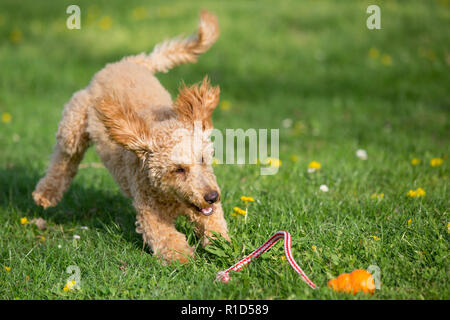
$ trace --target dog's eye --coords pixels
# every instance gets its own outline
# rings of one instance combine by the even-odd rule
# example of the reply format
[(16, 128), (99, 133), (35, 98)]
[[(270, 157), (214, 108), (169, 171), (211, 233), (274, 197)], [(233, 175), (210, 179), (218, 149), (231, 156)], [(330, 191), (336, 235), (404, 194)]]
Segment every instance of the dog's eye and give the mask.
[(177, 173), (184, 173), (185, 171), (185, 169), (181, 167), (178, 168), (174, 171)]

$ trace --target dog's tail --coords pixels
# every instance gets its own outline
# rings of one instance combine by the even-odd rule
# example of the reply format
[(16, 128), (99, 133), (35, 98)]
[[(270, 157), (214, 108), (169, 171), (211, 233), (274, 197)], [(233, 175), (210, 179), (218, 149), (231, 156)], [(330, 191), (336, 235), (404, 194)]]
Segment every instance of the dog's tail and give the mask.
[(134, 62), (146, 66), (152, 73), (163, 72), (167, 72), (172, 68), (180, 64), (196, 62), (198, 56), (208, 50), (216, 41), (219, 35), (219, 28), (216, 16), (203, 9), (201, 13), (198, 32), (184, 39), (179, 37), (165, 41), (155, 46), (154, 50), (148, 55), (144, 53), (136, 56), (127, 57), (126, 60)]

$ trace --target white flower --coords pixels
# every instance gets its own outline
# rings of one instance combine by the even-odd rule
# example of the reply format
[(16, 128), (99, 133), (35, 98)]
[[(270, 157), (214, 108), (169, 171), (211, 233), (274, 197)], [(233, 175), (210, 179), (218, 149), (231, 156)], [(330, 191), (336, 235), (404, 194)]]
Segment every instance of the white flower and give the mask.
[(62, 245), (60, 243), (57, 247), (60, 249), (61, 247), (62, 249)]
[(356, 155), (359, 159), (363, 160), (367, 160), (368, 158), (368, 156), (366, 150), (362, 149), (360, 149), (356, 151)]
[(329, 190), (328, 186), (324, 184), (320, 186), (320, 190), (323, 192), (328, 192)]
[(290, 128), (292, 126), (293, 122), (293, 120), (288, 118), (283, 120), (282, 121), (282, 126), (285, 128)]
[(81, 229), (84, 230), (88, 230), (90, 229), (86, 226), (82, 226)]
[(316, 169), (314, 168), (308, 168), (307, 171), (308, 173), (312, 173), (316, 171)]
[(74, 239), (79, 240), (81, 237), (80, 236), (75, 234), (73, 237)]

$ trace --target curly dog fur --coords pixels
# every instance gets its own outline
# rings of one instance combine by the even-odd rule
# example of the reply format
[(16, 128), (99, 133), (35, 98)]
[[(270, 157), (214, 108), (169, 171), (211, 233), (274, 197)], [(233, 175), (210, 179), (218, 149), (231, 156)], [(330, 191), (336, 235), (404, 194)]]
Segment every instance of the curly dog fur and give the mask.
[[(195, 62), (198, 56), (209, 49), (220, 35), (216, 16), (202, 10), (198, 33), (185, 39), (176, 38), (157, 45), (151, 53), (126, 57), (118, 62), (109, 64), (95, 75), (88, 87), (75, 93), (64, 109), (57, 133), (57, 141), (46, 175), (39, 181), (33, 194), (35, 203), (45, 208), (57, 205), (76, 174), (79, 165), (87, 148), (93, 143), (102, 161), (126, 196), (131, 197), (137, 212), (136, 231), (142, 234), (145, 241), (156, 255), (170, 262), (175, 260), (183, 263), (193, 256), (193, 248), (187, 243), (185, 235), (175, 230), (174, 221), (180, 215), (184, 215), (194, 222), (196, 232), (205, 246), (213, 230), (229, 240), (227, 228), (220, 201), (220, 190), (211, 166), (213, 148), (207, 134), (212, 128), (211, 116), (219, 100), (219, 88), (211, 86), (206, 76), (201, 84), (187, 87), (183, 85), (175, 102), (153, 74), (166, 71), (182, 63)], [(192, 142), (198, 126), (201, 130), (200, 138)]]

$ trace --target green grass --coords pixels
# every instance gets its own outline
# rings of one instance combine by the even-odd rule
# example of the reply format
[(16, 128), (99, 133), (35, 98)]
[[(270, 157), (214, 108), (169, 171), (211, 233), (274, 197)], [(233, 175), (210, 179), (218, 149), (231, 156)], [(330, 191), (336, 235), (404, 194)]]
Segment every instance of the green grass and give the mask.
[[(277, 5), (270, 1), (247, 2), (235, 1), (186, 3), (161, 1), (78, 1), (82, 11), (82, 30), (70, 30), (65, 28), (65, 9), (72, 1), (26, 1), (4, 0), (0, 5), (0, 115), (6, 112), (12, 115), (11, 123), (0, 123), (0, 299), (7, 299), (434, 299), (449, 299), (449, 164), (449, 118), (450, 12), (447, 1), (375, 1), (382, 9), (382, 30), (369, 31), (365, 25), (368, 1), (284, 1)], [(59, 206), (45, 211), (35, 206), (31, 198), (32, 190), (48, 164), (63, 106), (75, 91), (86, 86), (93, 75), (107, 63), (128, 55), (151, 50), (153, 45), (166, 38), (195, 30), (199, 10), (204, 7), (218, 14), (222, 32), (220, 40), (196, 64), (181, 66), (158, 78), (174, 96), (182, 78), (188, 83), (198, 82), (207, 73), (221, 88), (221, 99), (230, 101), (230, 110), (216, 110), (213, 120), (217, 128), (280, 128), (280, 157), (283, 165), (275, 176), (259, 176), (259, 166), (218, 165), (215, 169), (222, 191), (223, 204), (234, 247), (218, 256), (197, 246), (197, 260), (184, 265), (162, 266), (147, 248), (142, 252), (142, 240), (134, 230), (134, 210), (105, 169), (82, 168)], [(213, 283), (216, 272), (233, 264), (260, 245), (276, 231), (285, 229), (292, 233), (294, 257), (320, 289), (312, 291), (282, 259), (283, 251), (279, 244), (242, 271), (232, 274), (232, 285)], [(339, 274), (376, 264), (381, 270), (382, 288), (372, 296), (338, 294), (327, 288), (327, 281)], [(82, 290), (63, 293), (69, 265), (77, 265), (81, 269)], [(241, 206), (240, 195), (252, 196), (257, 200), (250, 206), (247, 224), (230, 214), (234, 206)], [(20, 225), (20, 217), (45, 219), (49, 227), (42, 232), (32, 225)], [(178, 229), (186, 233), (191, 244), (198, 245), (191, 225), (181, 218), (177, 223)], [(147, 8), (147, 18), (133, 20), (132, 9), (140, 6)], [(420, 187), (426, 191), (424, 198), (408, 198), (406, 192)], [(307, 174), (307, 165), (314, 159), (323, 165), (319, 172)], [(104, 15), (112, 19), (111, 29), (101, 30), (98, 24)], [(82, 163), (99, 162), (99, 157), (90, 149)], [(367, 150), (369, 157), (365, 162), (354, 155), (358, 148)], [(433, 157), (445, 158), (441, 167), (431, 167), (429, 163)], [(287, 118), (294, 120), (293, 128), (283, 128), (280, 123)], [(373, 192), (385, 194), (382, 200), (370, 199)], [(321, 183), (330, 186), (328, 194), (318, 190)], [(421, 158), (418, 166), (411, 166), (412, 157)], [(73, 234), (81, 235), (81, 240), (73, 241)], [(292, 155), (299, 157), (297, 163), (290, 160)]]

